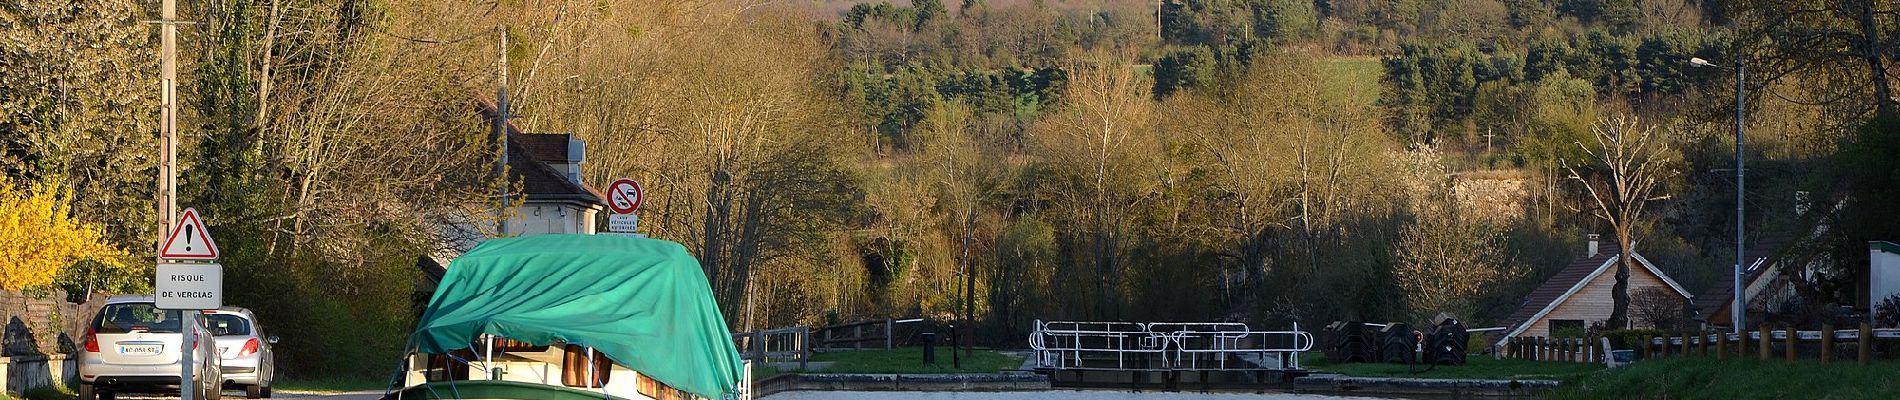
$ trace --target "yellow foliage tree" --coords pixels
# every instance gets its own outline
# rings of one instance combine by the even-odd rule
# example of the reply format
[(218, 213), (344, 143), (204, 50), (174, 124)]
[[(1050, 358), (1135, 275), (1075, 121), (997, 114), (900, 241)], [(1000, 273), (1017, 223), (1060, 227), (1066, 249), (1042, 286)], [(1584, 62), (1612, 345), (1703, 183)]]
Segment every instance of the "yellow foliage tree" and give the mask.
[(104, 241), (102, 227), (72, 218), (70, 211), (70, 191), (64, 190), (58, 180), (50, 180), (29, 188), (17, 187), (11, 179), (0, 175), (0, 260), (8, 260), (0, 265), (0, 290), (18, 290), (52, 283), (63, 267), (79, 261), (93, 261), (114, 268), (122, 267), (123, 252)]

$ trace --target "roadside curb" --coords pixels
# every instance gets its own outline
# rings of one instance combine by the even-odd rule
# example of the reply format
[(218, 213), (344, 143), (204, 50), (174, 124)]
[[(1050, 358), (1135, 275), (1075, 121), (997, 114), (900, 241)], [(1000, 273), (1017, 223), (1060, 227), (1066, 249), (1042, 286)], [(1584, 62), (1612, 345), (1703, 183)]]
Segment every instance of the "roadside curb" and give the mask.
[(1358, 377), (1329, 373), (1321, 373), (1293, 379), (1293, 387), (1296, 392), (1341, 394), (1350, 393), (1365, 393), (1411, 395), (1488, 396), (1503, 397), (1539, 395), (1557, 387), (1561, 382), (1554, 380), (1530, 379), (1458, 379), (1424, 378)]
[(1048, 377), (1036, 373), (1010, 373), (972, 374), (852, 374), (830, 373), (798, 373), (779, 375), (759, 381), (754, 384), (755, 396), (762, 397), (785, 391), (1018, 391), (1047, 390), (1051, 388)]

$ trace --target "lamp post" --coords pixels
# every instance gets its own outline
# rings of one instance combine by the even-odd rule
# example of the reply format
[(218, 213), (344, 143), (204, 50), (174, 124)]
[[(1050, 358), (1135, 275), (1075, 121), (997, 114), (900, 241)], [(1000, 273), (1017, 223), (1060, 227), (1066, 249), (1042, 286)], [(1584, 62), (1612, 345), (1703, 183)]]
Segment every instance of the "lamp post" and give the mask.
[[(1744, 159), (1744, 90), (1745, 66), (1738, 51), (1734, 65), (1731, 69), (1735, 72), (1735, 120), (1736, 154), (1735, 161), (1736, 219), (1735, 242), (1736, 261), (1733, 268), (1733, 290), (1731, 314), (1734, 333), (1741, 334), (1744, 328), (1744, 307), (1746, 294), (1743, 285), (1743, 269), (1745, 264), (1744, 229), (1745, 222), (1744, 205), (1745, 192), (1744, 187), (1745, 178)], [(1691, 66), (1722, 68), (1706, 60), (1697, 57), (1690, 60)]]

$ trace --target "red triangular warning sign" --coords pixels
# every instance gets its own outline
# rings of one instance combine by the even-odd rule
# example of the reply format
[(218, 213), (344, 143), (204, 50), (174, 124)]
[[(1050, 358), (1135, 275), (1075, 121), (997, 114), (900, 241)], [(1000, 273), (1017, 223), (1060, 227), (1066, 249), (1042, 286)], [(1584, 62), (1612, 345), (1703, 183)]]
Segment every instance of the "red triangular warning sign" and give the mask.
[(169, 259), (214, 259), (218, 257), (218, 251), (216, 246), (195, 210), (187, 207), (180, 216), (160, 250), (160, 258)]

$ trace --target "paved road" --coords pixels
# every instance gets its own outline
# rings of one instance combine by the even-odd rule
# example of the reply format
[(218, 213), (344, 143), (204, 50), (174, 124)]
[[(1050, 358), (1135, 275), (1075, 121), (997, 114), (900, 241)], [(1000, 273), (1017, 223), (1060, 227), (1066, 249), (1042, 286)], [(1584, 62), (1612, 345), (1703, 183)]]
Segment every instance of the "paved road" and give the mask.
[(1267, 393), (1262, 394), (1238, 393), (1141, 392), (1082, 390), (1051, 390), (1035, 392), (848, 392), (798, 391), (784, 392), (765, 396), (761, 400), (975, 400), (1008, 400), (1029, 398), (1049, 400), (1197, 400), (1201, 399), (1236, 400), (1349, 400), (1355, 399), (1376, 400), (1375, 398), (1359, 397), (1343, 397), (1303, 394)]
[[(377, 400), (382, 392), (364, 392), (326, 393), (322, 394), (305, 392), (277, 392), (273, 394), (273, 399), (300, 399), (323, 400)], [(120, 396), (119, 399), (140, 400), (177, 400), (179, 396)], [(243, 392), (225, 392), (223, 399), (244, 399)]]

